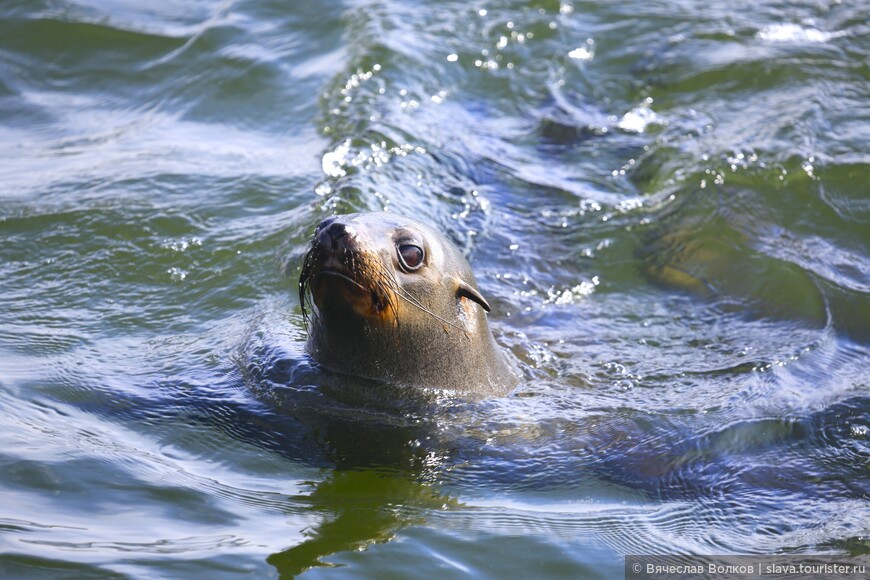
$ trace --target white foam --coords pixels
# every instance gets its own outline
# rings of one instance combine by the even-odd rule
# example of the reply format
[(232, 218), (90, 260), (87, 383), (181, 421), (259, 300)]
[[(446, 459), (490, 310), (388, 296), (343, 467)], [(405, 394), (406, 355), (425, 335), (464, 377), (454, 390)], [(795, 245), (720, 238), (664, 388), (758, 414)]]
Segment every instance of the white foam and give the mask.
[(828, 41), (837, 35), (812, 28), (804, 28), (798, 24), (777, 24), (766, 27), (762, 29), (756, 34), (756, 38), (769, 42), (794, 42), (817, 43), (823, 43)]
[(646, 107), (636, 107), (624, 115), (616, 125), (623, 131), (638, 133), (643, 133), (650, 124), (662, 124), (655, 112)]

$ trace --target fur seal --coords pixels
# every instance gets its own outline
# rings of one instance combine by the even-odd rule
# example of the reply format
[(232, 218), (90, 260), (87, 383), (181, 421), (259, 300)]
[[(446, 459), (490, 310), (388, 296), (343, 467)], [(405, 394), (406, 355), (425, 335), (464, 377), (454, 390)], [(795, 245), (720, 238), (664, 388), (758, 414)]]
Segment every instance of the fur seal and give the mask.
[(477, 398), (508, 394), (520, 380), (515, 366), (495, 342), (485, 318), (491, 308), (478, 289), (469, 264), (458, 249), (441, 233), (421, 222), (391, 213), (374, 212), (331, 216), (318, 225), (304, 260), (299, 281), (300, 304), (308, 327), (307, 352), (322, 366), (334, 372), (397, 386), (454, 393)]

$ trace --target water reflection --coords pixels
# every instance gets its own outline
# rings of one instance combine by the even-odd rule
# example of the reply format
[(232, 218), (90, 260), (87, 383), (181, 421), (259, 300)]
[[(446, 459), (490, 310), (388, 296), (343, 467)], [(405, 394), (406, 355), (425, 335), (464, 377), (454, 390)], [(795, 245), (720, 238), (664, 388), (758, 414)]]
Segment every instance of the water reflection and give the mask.
[[(648, 243), (640, 253), (647, 272), (653, 280), (714, 300), (725, 310), (740, 311), (748, 315), (791, 321), (817, 328), (829, 327), (851, 340), (870, 341), (870, 304), (855, 286), (864, 284), (863, 257), (845, 255), (842, 251), (819, 252), (808, 246), (828, 245), (824, 239), (802, 239), (790, 234), (781, 217), (771, 213), (761, 194), (752, 191), (729, 188), (718, 188), (711, 192), (695, 192), (663, 210), (649, 231)], [(825, 254), (834, 262), (822, 265), (820, 256)]]
[[(312, 517), (314, 522), (304, 530), (304, 540), (266, 559), (284, 577), (293, 577), (313, 567), (331, 566), (327, 558), (336, 553), (363, 550), (373, 544), (387, 542), (407, 526), (426, 524), (426, 512), (457, 505), (457, 501), (437, 488), (433, 483), (450, 458), (450, 447), (443, 442), (437, 421), (429, 414), (436, 408), (443, 417), (444, 407), (425, 400), (402, 400), (397, 391), (395, 398), (371, 397), (370, 393), (383, 393), (378, 385), (363, 381), (355, 385), (351, 379), (323, 372), (296, 344), (284, 349), (268, 344), (276, 336), (271, 333), (254, 333), (243, 351), (244, 390), (254, 394), (267, 405), (270, 421), (264, 423), (262, 410), (258, 412), (256, 423), (234, 415), (227, 420), (236, 435), (274, 450), (293, 460), (327, 465), (332, 469), (322, 472), (323, 479), (309, 483), (307, 493), (287, 498), (293, 503), (293, 520)], [(241, 433), (237, 425), (248, 426)]]
[(320, 520), (305, 532), (306, 540), (283, 551), (269, 556), (267, 561), (276, 568), (282, 578), (293, 577), (312, 567), (333, 565), (323, 560), (329, 556), (339, 552), (363, 550), (371, 544), (390, 541), (399, 531), (408, 526), (426, 524), (426, 512), (446, 509), (457, 504), (457, 500), (439, 492), (432, 486), (414, 479), (414, 474), (364, 470), (333, 470), (324, 479), (313, 484), (310, 494), (294, 498)]

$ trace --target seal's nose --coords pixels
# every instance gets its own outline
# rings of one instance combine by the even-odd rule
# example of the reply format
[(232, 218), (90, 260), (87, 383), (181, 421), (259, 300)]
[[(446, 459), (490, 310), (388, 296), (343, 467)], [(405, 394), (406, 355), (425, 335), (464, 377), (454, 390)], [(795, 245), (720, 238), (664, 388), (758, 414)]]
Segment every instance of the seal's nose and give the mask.
[(337, 220), (337, 216), (332, 216), (325, 219), (316, 226), (315, 231), (317, 233), (326, 228)]
[(348, 237), (351, 233), (348, 227), (342, 222), (333, 217), (323, 221), (318, 227), (318, 240), (321, 245), (335, 249), (347, 242), (344, 238)]

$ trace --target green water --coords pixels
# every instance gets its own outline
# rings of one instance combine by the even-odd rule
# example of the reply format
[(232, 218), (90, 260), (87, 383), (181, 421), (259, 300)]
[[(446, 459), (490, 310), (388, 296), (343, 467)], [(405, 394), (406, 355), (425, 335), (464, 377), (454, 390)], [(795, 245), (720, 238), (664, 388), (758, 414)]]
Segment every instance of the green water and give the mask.
[[(8, 577), (372, 577), (621, 577), (626, 553), (870, 554), (870, 27), (865, 6), (844, 2), (583, 2), (245, 1), (27, 0), (0, 5), (0, 576)], [(295, 277), (314, 225), (331, 213), (385, 208), (433, 223), (465, 250), (488, 302), (496, 338), (519, 361), (525, 381), (510, 397), (471, 404), (455, 401), (401, 413), (352, 406), (321, 390), (323, 375), (307, 356)]]

